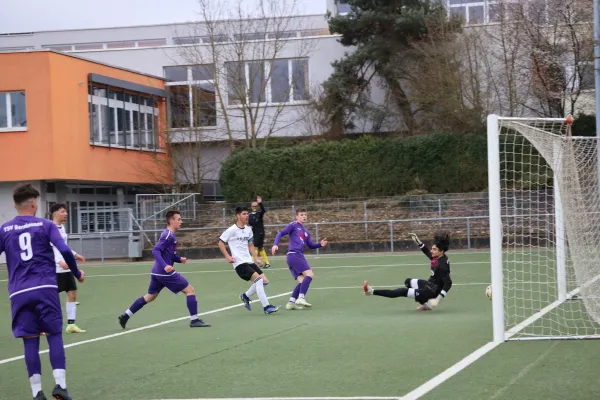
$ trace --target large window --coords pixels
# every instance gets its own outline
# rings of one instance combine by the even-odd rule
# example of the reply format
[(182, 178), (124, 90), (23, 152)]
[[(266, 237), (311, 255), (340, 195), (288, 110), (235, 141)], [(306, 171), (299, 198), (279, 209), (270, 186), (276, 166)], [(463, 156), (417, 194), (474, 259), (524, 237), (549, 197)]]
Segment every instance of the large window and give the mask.
[(213, 65), (193, 65), (191, 66), (173, 66), (164, 68), (166, 77), (169, 97), (168, 106), (168, 119), (170, 128), (183, 128), (206, 127), (216, 126), (217, 122), (216, 103), (214, 81), (214, 75), (215, 73)]
[(154, 99), (145, 94), (125, 92), (121, 90), (105, 87), (93, 86), (89, 92), (88, 98), (90, 109), (90, 143), (94, 145), (151, 150), (159, 147), (157, 139), (158, 111)]
[(26, 109), (26, 100), (24, 91), (16, 91), (14, 92), (0, 92), (0, 131), (5, 131), (26, 130), (27, 126)]
[(231, 62), (226, 63), (228, 104), (235, 105), (253, 103), (265, 103), (272, 104), (305, 101), (309, 99), (308, 59), (280, 59), (269, 61)]

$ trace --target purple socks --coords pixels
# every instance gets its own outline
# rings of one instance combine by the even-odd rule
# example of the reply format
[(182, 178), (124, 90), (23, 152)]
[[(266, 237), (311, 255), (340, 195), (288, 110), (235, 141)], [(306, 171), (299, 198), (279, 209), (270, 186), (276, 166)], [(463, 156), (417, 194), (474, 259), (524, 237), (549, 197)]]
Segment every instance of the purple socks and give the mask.
[(25, 361), (28, 373), (30, 377), (35, 374), (41, 374), (41, 362), (39, 354), (40, 337), (36, 337), (34, 338), (23, 338), (24, 348), (24, 353)]
[(194, 320), (198, 318), (197, 313), (198, 315), (196, 295), (188, 295), (190, 296), (186, 296), (187, 306), (188, 309), (190, 314), (191, 319)]
[(300, 294), (303, 296), (305, 296), (307, 292), (312, 281), (312, 277), (308, 276), (304, 278), (304, 279), (300, 285)]

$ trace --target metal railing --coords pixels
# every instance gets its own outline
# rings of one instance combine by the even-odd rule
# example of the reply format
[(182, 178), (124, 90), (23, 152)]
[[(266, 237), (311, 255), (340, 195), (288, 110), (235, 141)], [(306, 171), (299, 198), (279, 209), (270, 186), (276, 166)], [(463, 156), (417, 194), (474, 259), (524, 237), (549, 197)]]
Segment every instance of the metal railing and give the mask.
[[(417, 232), (422, 239), (432, 238), (435, 231), (440, 230), (450, 231), (452, 239), (463, 239), (465, 248), (472, 250), (474, 239), (489, 239), (489, 224), (487, 214), (478, 216), (359, 221), (307, 222), (305, 225), (313, 235), (315, 244), (326, 237), (331, 244), (364, 244), (371, 251), (397, 251), (400, 244), (409, 241), (408, 232)], [(158, 237), (162, 229), (151, 229), (116, 232), (99, 232), (92, 234), (75, 234), (69, 236), (69, 246), (89, 259), (95, 259), (103, 262), (107, 259), (124, 258), (131, 258), (132, 246), (138, 250), (140, 258), (144, 242), (143, 235)], [(231, 225), (214, 227), (182, 228), (177, 232), (178, 240), (182, 254), (187, 250), (217, 248), (217, 237)], [(553, 229), (553, 215), (548, 213), (532, 214), (504, 215), (503, 217), (529, 218), (531, 222), (522, 228), (530, 235), (551, 236)], [(271, 246), (277, 232), (288, 224), (269, 224), (264, 226), (267, 232), (267, 247)], [(382, 250), (378, 250), (374, 244), (379, 244)], [(316, 254), (320, 253), (320, 249), (316, 249)], [(338, 252), (345, 252), (342, 247)], [(287, 240), (281, 244), (288, 244)]]

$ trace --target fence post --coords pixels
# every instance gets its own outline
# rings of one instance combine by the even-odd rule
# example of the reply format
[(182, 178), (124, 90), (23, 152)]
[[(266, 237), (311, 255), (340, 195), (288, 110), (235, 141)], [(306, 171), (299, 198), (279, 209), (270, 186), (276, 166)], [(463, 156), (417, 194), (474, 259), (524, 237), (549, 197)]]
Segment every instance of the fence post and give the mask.
[(103, 243), (104, 245), (103, 238), (103, 232), (100, 232), (100, 245), (101, 259), (101, 263), (104, 263), (104, 248)]
[[(320, 243), (319, 236), (319, 224), (317, 223), (315, 223), (315, 236), (316, 242), (314, 243)], [(316, 254), (319, 255), (319, 248), (316, 249)]]
[(80, 253), (83, 254), (85, 253), (83, 247), (83, 237), (81, 231), (80, 232)]
[(466, 220), (467, 228), (467, 242), (468, 248), (470, 251), (471, 247), (471, 241), (470, 224), (470, 219), (468, 216)]
[(389, 221), (390, 233), (390, 251), (393, 252), (394, 252), (394, 239), (393, 226), (393, 222), (391, 221)]
[(295, 205), (292, 205), (292, 220), (296, 219), (295, 218)]
[(222, 210), (222, 223), (224, 227), (226, 224), (226, 210), (224, 207)]
[(367, 211), (367, 203), (368, 202), (364, 201), (364, 221), (365, 235), (365, 239), (368, 239), (368, 226), (367, 222), (368, 218)]

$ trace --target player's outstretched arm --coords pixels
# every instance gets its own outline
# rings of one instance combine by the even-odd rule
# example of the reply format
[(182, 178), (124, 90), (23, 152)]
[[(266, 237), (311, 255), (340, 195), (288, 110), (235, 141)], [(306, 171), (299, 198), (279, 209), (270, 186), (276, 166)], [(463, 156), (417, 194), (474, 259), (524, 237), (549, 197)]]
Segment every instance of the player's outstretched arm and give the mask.
[(312, 237), (308, 236), (306, 241), (307, 245), (310, 249), (314, 249), (323, 247), (323, 242), (327, 243), (327, 241), (325, 239), (319, 243), (314, 243), (311, 238)]
[(58, 229), (53, 223), (47, 225), (49, 230), (49, 242), (56, 247), (56, 248), (61, 254), (64, 260), (75, 277), (81, 282), (83, 282), (84, 276), (84, 272), (79, 270), (74, 256), (71, 249), (67, 245), (62, 238)]
[(291, 224), (290, 224), (285, 227), (285, 228), (278, 232), (275, 238), (273, 247), (272, 248), (271, 252), (273, 257), (278, 249), (278, 247), (279, 243), (283, 237), (283, 236), (288, 235), (289, 235), (292, 229), (293, 229)]
[(418, 237), (415, 233), (409, 233), (409, 234), (411, 238), (417, 245), (426, 256), (430, 259), (434, 258), (433, 257), (429, 249)]

